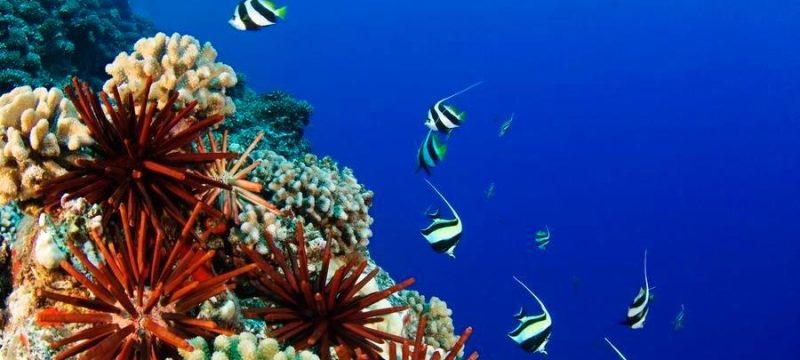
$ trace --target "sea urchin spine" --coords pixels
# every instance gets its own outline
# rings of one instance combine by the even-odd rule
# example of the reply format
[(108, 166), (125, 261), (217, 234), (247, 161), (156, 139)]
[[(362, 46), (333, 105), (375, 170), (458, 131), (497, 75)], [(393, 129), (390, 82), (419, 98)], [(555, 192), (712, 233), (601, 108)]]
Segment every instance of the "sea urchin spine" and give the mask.
[[(130, 228), (130, 216), (123, 204), (119, 210), (124, 238), (107, 243), (96, 229), (90, 232), (93, 243), (105, 260), (95, 266), (73, 242), (68, 242), (69, 249), (84, 269), (91, 275), (91, 279), (65, 260), (59, 265), (70, 275), (93, 294), (94, 298), (62, 294), (47, 290), (38, 291), (39, 296), (89, 311), (63, 311), (50, 307), (37, 313), (36, 320), (40, 324), (57, 326), (70, 323), (89, 324), (93, 326), (51, 343), (54, 348), (71, 345), (58, 353), (54, 359), (59, 360), (80, 354), (80, 359), (143, 359), (154, 360), (171, 348), (191, 351), (192, 347), (185, 339), (190, 336), (209, 337), (218, 334), (232, 335), (232, 332), (219, 326), (215, 321), (194, 318), (188, 312), (204, 301), (229, 289), (228, 280), (253, 270), (256, 266), (250, 265), (201, 281), (191, 276), (203, 266), (207, 266), (214, 255), (214, 251), (197, 251), (187, 248), (176, 262), (167, 261), (162, 269), (159, 257), (166, 245), (160, 232), (155, 241), (147, 241), (152, 235), (145, 216), (140, 216), (137, 228)], [(197, 203), (171, 253), (170, 259), (185, 242), (200, 213), (201, 205)], [(159, 244), (153, 248), (146, 247), (152, 243)]]
[(331, 360), (330, 347), (335, 347), (339, 358), (360, 358), (372, 360), (381, 360), (381, 344), (388, 342), (401, 342), (406, 340), (399, 336), (371, 328), (367, 326), (384, 320), (383, 316), (405, 310), (404, 305), (367, 310), (371, 306), (414, 283), (414, 279), (410, 278), (381, 291), (365, 294), (358, 294), (379, 272), (377, 268), (364, 275), (368, 261), (350, 261), (336, 270), (329, 281), (328, 274), (331, 264), (331, 241), (326, 242), (320, 271), (315, 280), (310, 277), (303, 225), (297, 222), (295, 234), (297, 253), (293, 255), (289, 250), (283, 251), (277, 248), (271, 236), (265, 232), (270, 253), (274, 256), (270, 262), (253, 250), (243, 246), (242, 249), (259, 268), (257, 285), (261, 290), (263, 297), (273, 303), (274, 307), (245, 309), (244, 313), (247, 317), (264, 319), (268, 325), (282, 325), (268, 335), (301, 350), (318, 345), (321, 360)]

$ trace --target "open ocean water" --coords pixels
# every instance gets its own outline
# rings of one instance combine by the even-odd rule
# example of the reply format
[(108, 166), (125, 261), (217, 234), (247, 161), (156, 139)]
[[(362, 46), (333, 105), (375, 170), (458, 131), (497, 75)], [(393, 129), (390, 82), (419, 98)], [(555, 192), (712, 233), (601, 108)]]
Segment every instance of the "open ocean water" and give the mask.
[[(629, 359), (796, 359), (800, 351), (800, 226), (800, 2), (773, 0), (466, 0), (394, 1), (376, 0), (322, 1), (280, 0), (289, 7), (286, 21), (257, 32), (240, 32), (228, 25), (236, 0), (132, 0), (132, 6), (165, 33), (180, 32), (213, 43), (223, 61), (247, 76), (247, 84), (259, 91), (282, 89), (310, 102), (315, 110), (307, 135), (316, 154), (329, 155), (354, 170), (360, 182), (376, 192), (371, 256), (397, 279), (415, 275), (417, 291), (444, 299), (453, 308), (457, 331), (472, 325), (476, 331), (467, 348), (480, 350), (482, 359), (526, 359), (542, 356), (525, 353), (505, 335), (517, 325), (512, 316), (523, 305), (536, 314), (537, 304), (511, 277), (525, 281), (547, 305), (554, 323), (548, 359), (618, 359), (602, 339), (607, 335)], [(477, 80), (485, 83), (452, 100), (469, 115), (448, 140), (448, 154), (429, 178), (455, 206), (462, 218), (465, 230), (454, 259), (433, 252), (418, 231), (429, 223), (423, 212), (430, 206), (444, 206), (415, 170), (417, 150), (427, 131), (423, 125), (429, 105)], [(649, 250), (649, 275), (654, 295), (645, 328), (634, 331), (618, 324), (642, 282), (642, 254)], [(546, 252), (537, 248), (533, 233), (548, 226), (553, 236)], [(498, 137), (499, 125), (514, 112), (513, 124), (505, 137)], [(684, 328), (676, 332), (672, 321), (685, 304)], [(485, 191), (493, 182), (496, 194), (488, 200)]]

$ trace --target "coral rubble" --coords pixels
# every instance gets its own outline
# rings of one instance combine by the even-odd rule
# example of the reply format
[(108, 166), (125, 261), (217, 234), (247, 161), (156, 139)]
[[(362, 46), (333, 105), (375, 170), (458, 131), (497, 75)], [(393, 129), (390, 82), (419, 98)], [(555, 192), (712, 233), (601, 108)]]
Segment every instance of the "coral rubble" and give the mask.
[(95, 86), (102, 84), (103, 66), (114, 58), (116, 54), (138, 38), (152, 31), (152, 25), (131, 13), (127, 0), (0, 0), (0, 92), (5, 92), (15, 87), (26, 85), (39, 86), (59, 86), (68, 81), (69, 77), (77, 75), (87, 79)]

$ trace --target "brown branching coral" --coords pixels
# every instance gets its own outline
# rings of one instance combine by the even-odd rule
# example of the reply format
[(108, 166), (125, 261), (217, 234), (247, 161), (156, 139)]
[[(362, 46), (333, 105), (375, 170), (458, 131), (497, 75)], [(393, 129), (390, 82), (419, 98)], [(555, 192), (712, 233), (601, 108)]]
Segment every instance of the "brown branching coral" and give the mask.
[[(189, 311), (204, 301), (228, 290), (227, 281), (255, 269), (255, 265), (248, 265), (224, 274), (204, 279), (196, 271), (208, 265), (215, 251), (196, 251), (185, 244), (200, 213), (200, 205), (196, 206), (171, 251), (167, 252), (165, 240), (160, 232), (156, 234), (148, 224), (146, 216), (140, 216), (137, 228), (129, 226), (132, 219), (125, 206), (121, 205), (119, 210), (123, 236), (107, 243), (97, 229), (90, 233), (93, 243), (103, 256), (104, 262), (95, 266), (80, 248), (70, 241), (67, 245), (82, 267), (91, 275), (91, 279), (65, 260), (60, 263), (62, 268), (93, 294), (94, 298), (64, 294), (41, 289), (38, 296), (86, 310), (64, 311), (49, 307), (36, 314), (37, 323), (49, 325), (88, 324), (92, 326), (51, 343), (54, 348), (68, 346), (55, 355), (56, 360), (68, 358), (80, 354), (82, 359), (141, 359), (156, 360), (162, 354), (169, 352), (168, 347), (189, 351), (193, 349), (186, 339), (189, 335), (207, 337), (219, 334), (232, 335), (231, 331), (220, 327), (214, 321), (199, 319), (189, 315)], [(168, 254), (167, 262), (160, 256)], [(155, 241), (148, 241), (151, 236), (156, 236)]]
[[(224, 120), (222, 115), (213, 115), (186, 126), (189, 114), (195, 106), (195, 101), (185, 107), (172, 109), (179, 95), (173, 91), (168, 102), (160, 108), (156, 102), (143, 102), (137, 111), (131, 93), (124, 101), (115, 87), (110, 95), (102, 91), (96, 98), (86, 83), (80, 83), (73, 77), (72, 86), (67, 86), (65, 91), (74, 104), (83, 122), (88, 128), (95, 142), (92, 146), (94, 157), (77, 160), (73, 169), (43, 186), (46, 207), (51, 210), (59, 206), (62, 201), (82, 197), (91, 203), (102, 205), (106, 221), (122, 202), (127, 205), (130, 214), (139, 214), (139, 210), (143, 210), (157, 229), (164, 232), (160, 217), (166, 215), (182, 224), (186, 223), (180, 204), (185, 204), (190, 208), (199, 202), (196, 196), (211, 187), (231, 188), (198, 172), (195, 168), (212, 163), (216, 160), (236, 157), (235, 153), (198, 153), (188, 150), (194, 140), (211, 126)], [(201, 202), (206, 212), (217, 216), (221, 215), (217, 210)], [(112, 106), (111, 97), (116, 105)]]
[(359, 293), (378, 273), (378, 268), (364, 274), (368, 261), (355, 258), (337, 269), (329, 280), (328, 273), (331, 268), (331, 240), (326, 245), (319, 274), (313, 280), (310, 274), (302, 223), (297, 222), (295, 236), (297, 250), (295, 254), (288, 250), (279, 250), (268, 234), (267, 243), (273, 256), (270, 262), (253, 250), (242, 246), (243, 251), (260, 269), (257, 286), (265, 299), (272, 303), (274, 307), (244, 309), (246, 317), (264, 319), (269, 324), (282, 325), (268, 335), (281, 342), (291, 345), (300, 350), (319, 345), (319, 357), (323, 360), (331, 360), (330, 347), (335, 347), (338, 359), (359, 358), (374, 360), (381, 359), (381, 349), (379, 345), (388, 341), (403, 342), (405, 338), (366, 326), (383, 321), (383, 317), (406, 309), (402, 306), (397, 306), (366, 310), (372, 305), (413, 284), (414, 279), (410, 278), (384, 290), (366, 294)]
[[(265, 134), (261, 131), (235, 162), (230, 162), (226, 159), (217, 159), (205, 171), (206, 176), (220, 183), (227, 185), (230, 189), (220, 188), (211, 188), (203, 194), (202, 199), (205, 203), (211, 206), (218, 205), (226, 218), (233, 221), (237, 224), (240, 222), (239, 214), (247, 202), (248, 203), (276, 214), (281, 214), (280, 210), (259, 195), (263, 189), (263, 185), (247, 179), (248, 175), (260, 164), (260, 159), (246, 166), (242, 167), (252, 151)], [(207, 136), (211, 153), (228, 153), (228, 131), (225, 130), (222, 137), (222, 143), (218, 144), (213, 134), (209, 131)], [(199, 153), (209, 153), (201, 141), (197, 142)]]
[[(424, 342), (426, 323), (424, 315), (420, 319), (413, 345), (406, 340), (403, 341), (398, 353), (398, 346), (394, 343), (389, 343), (389, 359), (394, 360), (409, 360), (428, 359), (427, 355), (429, 347)], [(431, 360), (454, 360), (458, 357), (466, 342), (472, 334), (472, 328), (468, 327), (462, 334), (452, 349), (445, 354), (434, 350), (432, 355), (428, 358)], [(479, 356), (477, 352), (473, 352), (467, 358), (467, 360), (477, 360)]]

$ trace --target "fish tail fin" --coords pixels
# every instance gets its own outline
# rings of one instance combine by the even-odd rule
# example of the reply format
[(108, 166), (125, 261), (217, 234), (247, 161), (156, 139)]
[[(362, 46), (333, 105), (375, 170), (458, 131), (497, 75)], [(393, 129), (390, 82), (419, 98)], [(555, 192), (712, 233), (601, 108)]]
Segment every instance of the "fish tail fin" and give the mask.
[(282, 19), (285, 19), (287, 10), (287, 6), (284, 6), (280, 8), (275, 10), (274, 12), (276, 16)]

